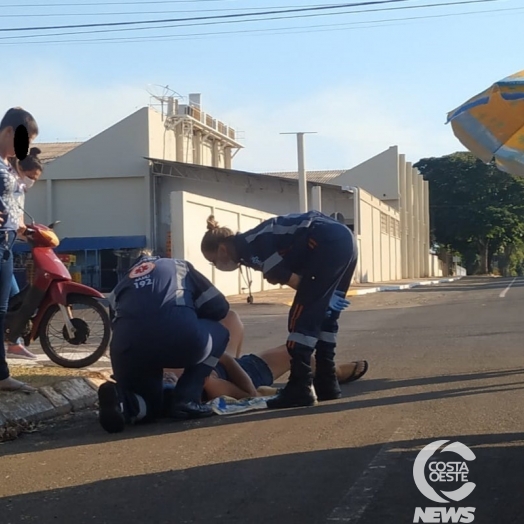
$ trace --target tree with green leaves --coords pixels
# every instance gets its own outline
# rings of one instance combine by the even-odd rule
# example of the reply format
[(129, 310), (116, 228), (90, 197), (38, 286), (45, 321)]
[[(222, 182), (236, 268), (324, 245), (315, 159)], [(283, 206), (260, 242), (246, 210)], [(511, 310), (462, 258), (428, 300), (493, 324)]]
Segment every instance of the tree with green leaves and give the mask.
[(460, 152), (438, 158), (426, 158), (419, 161), (415, 166), (429, 183), (431, 227), (437, 243), (461, 254), (465, 261), (468, 273), (472, 272), (476, 263), (478, 272), (485, 274), (489, 272), (491, 259), (497, 252), (514, 244), (520, 244), (524, 235), (524, 180), (502, 172), (494, 166), (485, 164), (469, 153)]

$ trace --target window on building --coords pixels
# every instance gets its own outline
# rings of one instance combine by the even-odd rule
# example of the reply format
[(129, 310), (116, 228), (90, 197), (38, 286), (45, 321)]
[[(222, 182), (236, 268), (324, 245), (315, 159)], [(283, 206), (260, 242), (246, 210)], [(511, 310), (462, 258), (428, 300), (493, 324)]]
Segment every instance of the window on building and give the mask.
[(388, 232), (388, 217), (385, 213), (381, 212), (381, 233), (387, 234)]
[(393, 217), (389, 217), (389, 234), (391, 237), (395, 237), (396, 233), (396, 221)]

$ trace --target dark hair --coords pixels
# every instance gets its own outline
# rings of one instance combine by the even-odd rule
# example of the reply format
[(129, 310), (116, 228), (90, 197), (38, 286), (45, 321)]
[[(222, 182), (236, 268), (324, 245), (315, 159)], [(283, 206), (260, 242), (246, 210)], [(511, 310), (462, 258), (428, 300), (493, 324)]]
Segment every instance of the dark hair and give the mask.
[(207, 232), (205, 233), (201, 243), (201, 248), (202, 252), (213, 253), (217, 251), (220, 244), (227, 242), (227, 240), (234, 236), (234, 234), (232, 230), (226, 227), (220, 227), (212, 214), (207, 220)]
[(39, 131), (36, 121), (31, 114), (20, 107), (16, 107), (8, 110), (0, 122), (0, 131), (11, 126), (15, 132), (19, 126), (25, 126), (29, 137), (38, 135)]
[(38, 170), (43, 171), (43, 166), (41, 160), (37, 157), (42, 151), (37, 147), (32, 147), (30, 150), (28, 155), (22, 160), (18, 160), (18, 166), (20, 170), (25, 172), (30, 171)]

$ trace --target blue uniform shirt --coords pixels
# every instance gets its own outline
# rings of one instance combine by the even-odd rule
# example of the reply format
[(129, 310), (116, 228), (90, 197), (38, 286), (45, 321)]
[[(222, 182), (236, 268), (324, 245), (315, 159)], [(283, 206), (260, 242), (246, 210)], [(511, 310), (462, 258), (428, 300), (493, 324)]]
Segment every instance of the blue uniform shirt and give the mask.
[(307, 263), (308, 249), (308, 240), (314, 236), (318, 235), (325, 239), (335, 238), (340, 228), (346, 226), (316, 210), (301, 214), (291, 214), (275, 217), (263, 222), (256, 227), (244, 233), (239, 234), (234, 237), (234, 244), (241, 264), (256, 270), (263, 272), (265, 278), (272, 284), (287, 284), (293, 272), (299, 274)]
[(198, 317), (218, 321), (223, 319), (229, 311), (229, 304), (222, 293), (205, 277), (200, 273), (188, 261), (167, 258), (153, 257), (142, 257), (129, 271), (125, 277), (119, 282), (109, 297), (110, 306), (113, 311), (115, 319), (121, 318), (141, 320), (146, 318), (169, 316), (175, 306), (185, 306), (195, 310)]

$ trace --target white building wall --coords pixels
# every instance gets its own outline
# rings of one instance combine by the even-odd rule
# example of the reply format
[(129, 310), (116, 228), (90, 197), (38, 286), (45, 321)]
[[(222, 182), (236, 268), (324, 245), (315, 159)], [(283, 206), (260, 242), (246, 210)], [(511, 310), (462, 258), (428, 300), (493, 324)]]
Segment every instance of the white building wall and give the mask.
[(359, 211), (360, 234), (358, 238), (359, 248), (359, 260), (356, 280), (362, 282), (380, 282), (400, 279), (400, 272), (401, 262), (399, 213), (368, 193), (360, 189), (358, 193), (359, 199)]
[[(151, 108), (144, 107), (95, 136), (46, 166), (42, 178), (27, 195), (26, 206), (28, 212), (41, 222), (62, 221), (59, 232), (62, 237), (89, 236), (113, 236), (146, 235), (148, 243), (151, 246), (153, 226), (152, 185), (147, 158), (156, 158), (172, 162), (177, 159), (177, 141), (175, 132), (166, 129), (162, 114)], [(182, 138), (178, 143), (178, 147), (182, 147), (184, 161), (193, 162), (193, 139), (191, 135)], [(212, 157), (209, 140), (204, 139), (203, 163), (211, 165)], [(86, 217), (91, 217), (88, 223), (82, 224)], [(224, 163), (224, 155), (219, 162)], [(222, 192), (227, 196), (227, 189)], [(76, 180), (77, 184), (69, 183)]]
[(171, 161), (176, 161), (176, 142), (175, 133), (166, 129), (162, 114), (150, 108), (148, 112), (149, 128), (149, 144), (148, 157)]
[(424, 274), (423, 276), (432, 276), (430, 273), (430, 265), (429, 260), (426, 255), (430, 251), (431, 247), (430, 221), (429, 200), (429, 182), (424, 180), (423, 183), (423, 197), (424, 201), (423, 203), (424, 223), (423, 230), (425, 239), (424, 258), (425, 261)]
[(77, 180), (59, 180), (54, 182), (53, 187), (54, 215), (53, 220), (60, 220), (61, 224), (57, 227), (57, 231), (61, 237), (94, 237), (147, 235), (146, 224), (146, 215), (149, 209), (143, 204), (144, 180), (140, 178), (115, 178), (111, 179)]
[(399, 183), (398, 160), (398, 147), (394, 146), (370, 159), (341, 174), (336, 178), (332, 180), (332, 183), (343, 186), (356, 186), (377, 197), (382, 200), (396, 200), (400, 199)]
[(441, 262), (438, 257), (438, 256), (433, 254), (429, 254), (428, 258), (429, 272), (429, 277), (442, 277), (443, 275), (442, 267)]
[[(212, 213), (218, 221), (229, 226), (233, 231), (244, 232), (256, 226), (273, 215), (258, 210), (211, 199), (185, 192), (172, 192), (170, 196), (172, 224), (172, 258), (186, 258), (223, 293), (228, 296), (247, 292), (247, 287), (239, 271), (229, 272), (222, 272), (213, 267), (202, 255), (200, 247), (202, 238), (206, 231), (205, 224), (207, 217)], [(272, 286), (263, 280), (262, 273), (251, 271), (252, 283), (252, 292), (278, 288), (281, 286)], [(245, 277), (247, 271), (243, 268)]]
[[(61, 237), (122, 236), (144, 235), (149, 236), (151, 230), (149, 165), (145, 157), (150, 156), (152, 146), (155, 153), (162, 143), (161, 136), (162, 123), (158, 119), (158, 112), (148, 108), (143, 108), (92, 138), (46, 166), (40, 181), (27, 194), (26, 203), (27, 209), (37, 220), (50, 222), (56, 220), (62, 222), (57, 230)], [(45, 186), (45, 210), (43, 203), (41, 186)]]
[[(193, 166), (181, 166), (176, 168), (180, 176), (173, 177), (167, 176), (158, 177), (158, 182), (156, 187), (157, 203), (157, 222), (156, 226), (157, 236), (157, 248), (162, 253), (172, 225), (170, 193), (181, 191), (251, 209), (257, 209), (272, 216), (285, 214), (299, 211), (299, 203), (297, 182), (285, 181), (263, 176), (256, 177), (235, 171), (221, 171)], [(350, 224), (353, 220), (354, 210), (352, 194), (343, 192), (337, 187), (329, 188), (323, 187), (321, 194), (322, 212), (328, 215), (337, 212), (341, 213)], [(205, 227), (205, 220), (196, 227)], [(311, 201), (311, 193), (308, 200)]]
[(373, 208), (371, 204), (361, 199), (359, 203), (360, 211), (360, 224), (359, 247), (359, 258), (357, 272), (359, 282), (368, 282), (374, 280), (373, 251), (373, 238), (371, 234), (373, 221)]
[(429, 200), (425, 194), (425, 183), (417, 170), (413, 168), (411, 163), (406, 162), (405, 156), (398, 153), (398, 148), (394, 146), (333, 179), (332, 183), (343, 186), (357, 186), (374, 195), (386, 204), (400, 213), (401, 229), (401, 261), (400, 272), (401, 278), (415, 278), (424, 277), (429, 274), (429, 263), (426, 258), (429, 251)]

